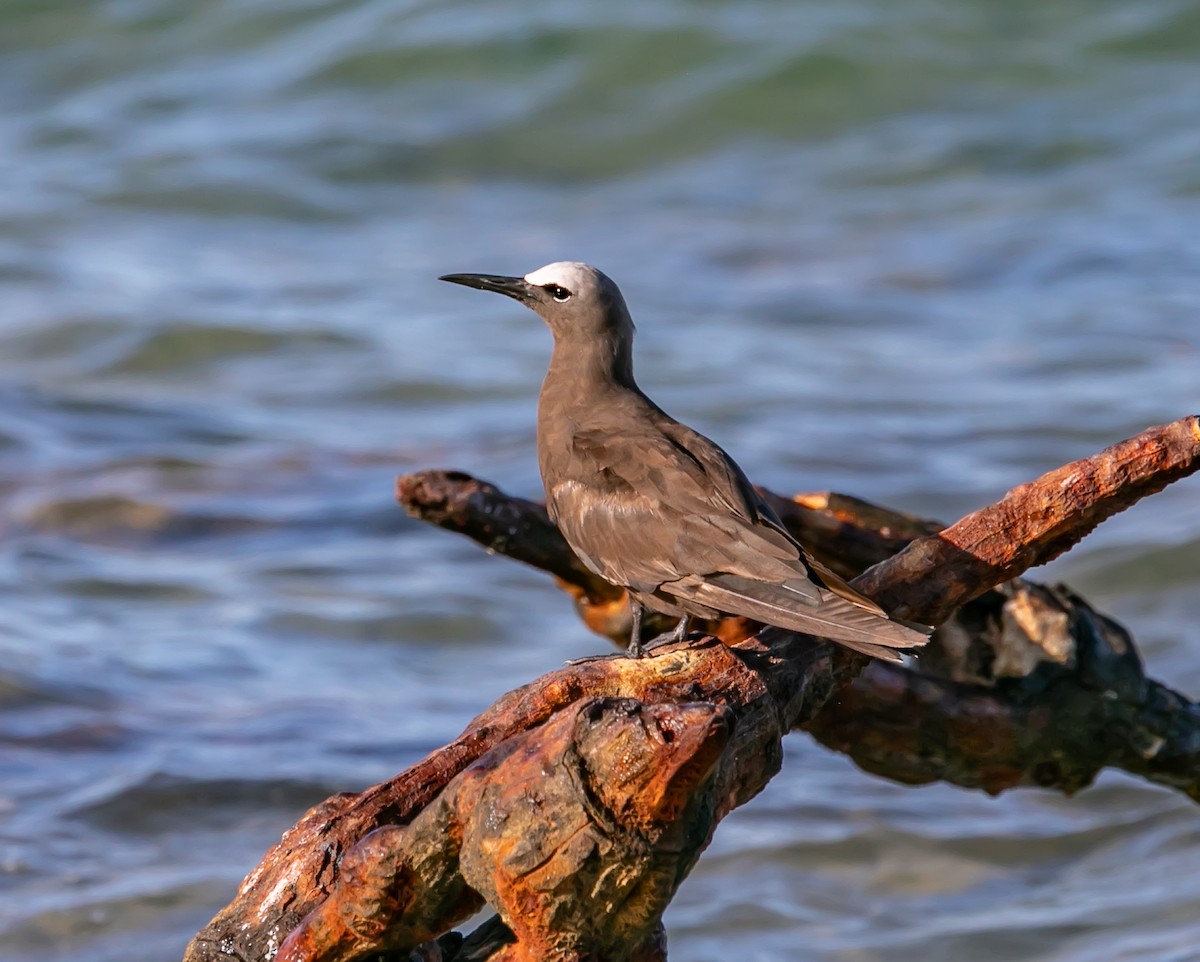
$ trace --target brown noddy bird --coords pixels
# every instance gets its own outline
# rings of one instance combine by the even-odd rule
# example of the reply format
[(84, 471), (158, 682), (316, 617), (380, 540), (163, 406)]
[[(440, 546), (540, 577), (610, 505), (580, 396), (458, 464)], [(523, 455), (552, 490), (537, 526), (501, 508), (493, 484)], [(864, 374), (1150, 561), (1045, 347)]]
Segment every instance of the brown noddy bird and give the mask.
[(475, 274), (447, 274), (439, 279), (510, 296), (541, 315), (554, 334), (554, 348), (538, 404), (538, 457), (550, 516), (587, 568), (628, 591), (634, 620), (628, 655), (642, 657), (640, 635), (643, 606), (681, 618), (671, 638), (684, 638), (690, 615), (712, 619), (726, 613), (830, 640), (875, 657), (901, 662), (900, 652), (926, 644), (928, 629), (896, 620), (806, 553), (756, 491), (736, 463), (715, 443), (667, 415), (637, 387), (632, 370), (633, 322), (617, 284), (599, 270), (583, 263), (555, 262), (522, 277)]

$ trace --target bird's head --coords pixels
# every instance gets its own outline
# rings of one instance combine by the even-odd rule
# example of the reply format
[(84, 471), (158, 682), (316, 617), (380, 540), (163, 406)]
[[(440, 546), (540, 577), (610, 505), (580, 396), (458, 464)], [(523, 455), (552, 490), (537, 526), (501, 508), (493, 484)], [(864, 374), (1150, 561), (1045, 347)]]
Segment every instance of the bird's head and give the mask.
[(632, 337), (633, 324), (619, 288), (606, 274), (587, 264), (566, 261), (552, 263), (521, 277), (480, 274), (449, 274), (438, 279), (474, 288), (501, 293), (517, 300), (537, 313), (544, 319), (557, 339), (592, 339), (604, 336)]

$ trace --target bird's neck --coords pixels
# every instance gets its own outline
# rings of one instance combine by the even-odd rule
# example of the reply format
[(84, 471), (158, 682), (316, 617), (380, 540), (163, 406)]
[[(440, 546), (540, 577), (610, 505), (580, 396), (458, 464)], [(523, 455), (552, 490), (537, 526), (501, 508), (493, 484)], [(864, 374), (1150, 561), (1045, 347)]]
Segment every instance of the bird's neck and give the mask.
[(637, 390), (633, 374), (631, 338), (608, 332), (602, 336), (580, 341), (556, 340), (542, 394), (550, 390), (559, 404), (573, 397), (586, 403), (587, 399), (595, 399), (597, 395), (613, 390)]
[(633, 379), (630, 338), (591, 341), (585, 344), (556, 342), (548, 371), (542, 385), (538, 405), (538, 458), (549, 507), (554, 517), (557, 483), (576, 477), (583, 464), (576, 455), (576, 438), (580, 431), (589, 431), (603, 424), (607, 412), (624, 407), (641, 395)]

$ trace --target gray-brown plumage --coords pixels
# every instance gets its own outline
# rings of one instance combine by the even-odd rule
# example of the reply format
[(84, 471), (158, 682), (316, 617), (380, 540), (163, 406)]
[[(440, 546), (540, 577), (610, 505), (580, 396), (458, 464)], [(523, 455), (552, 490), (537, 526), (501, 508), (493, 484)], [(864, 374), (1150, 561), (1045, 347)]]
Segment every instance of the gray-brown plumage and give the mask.
[(876, 657), (899, 662), (899, 651), (924, 645), (927, 633), (888, 618), (887, 613), (810, 557), (756, 492), (735, 462), (713, 442), (669, 417), (636, 386), (632, 369), (633, 322), (617, 285), (603, 273), (585, 264), (559, 261), (520, 278), (491, 275), (451, 274), (440, 279), (511, 296), (540, 314), (554, 334), (554, 349), (538, 406), (538, 453), (549, 513), (574, 551), (592, 571), (629, 591), (635, 618), (629, 653), (639, 658), (642, 606), (682, 618), (674, 636), (686, 633), (688, 615), (713, 618), (724, 612), (831, 640)]

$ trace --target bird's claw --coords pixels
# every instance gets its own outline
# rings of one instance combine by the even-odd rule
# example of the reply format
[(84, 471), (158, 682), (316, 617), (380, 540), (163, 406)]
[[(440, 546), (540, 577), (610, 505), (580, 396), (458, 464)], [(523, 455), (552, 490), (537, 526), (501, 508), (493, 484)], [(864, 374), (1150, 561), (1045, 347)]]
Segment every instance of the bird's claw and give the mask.
[(571, 659), (564, 662), (564, 666), (568, 667), (572, 667), (593, 662), (614, 660), (630, 657), (627, 651), (620, 651), (607, 654), (587, 656), (575, 659)]

